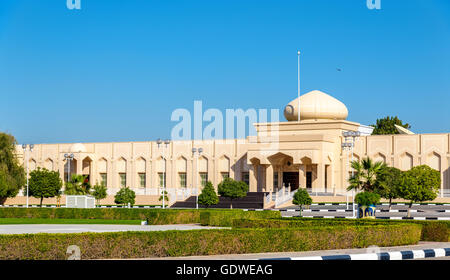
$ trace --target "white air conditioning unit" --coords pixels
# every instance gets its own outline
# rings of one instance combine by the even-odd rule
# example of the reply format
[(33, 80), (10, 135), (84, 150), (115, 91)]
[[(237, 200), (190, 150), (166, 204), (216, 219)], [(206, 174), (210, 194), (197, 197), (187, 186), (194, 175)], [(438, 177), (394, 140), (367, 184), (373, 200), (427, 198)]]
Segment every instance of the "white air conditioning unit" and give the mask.
[(95, 198), (91, 196), (87, 195), (67, 195), (66, 198), (66, 208), (95, 208)]

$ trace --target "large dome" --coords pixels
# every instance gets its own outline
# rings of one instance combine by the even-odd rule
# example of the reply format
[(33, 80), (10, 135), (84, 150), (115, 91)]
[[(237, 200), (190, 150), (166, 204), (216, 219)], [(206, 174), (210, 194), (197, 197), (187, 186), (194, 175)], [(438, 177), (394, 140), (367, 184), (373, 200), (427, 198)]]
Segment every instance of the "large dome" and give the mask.
[[(348, 110), (346, 106), (341, 102), (335, 98), (327, 94), (317, 90), (316, 90), (300, 96), (300, 120), (315, 120), (319, 119), (338, 120), (345, 120), (348, 115)], [(298, 121), (298, 97), (296, 99), (290, 102), (285, 108), (284, 112), (285, 118), (289, 121)]]

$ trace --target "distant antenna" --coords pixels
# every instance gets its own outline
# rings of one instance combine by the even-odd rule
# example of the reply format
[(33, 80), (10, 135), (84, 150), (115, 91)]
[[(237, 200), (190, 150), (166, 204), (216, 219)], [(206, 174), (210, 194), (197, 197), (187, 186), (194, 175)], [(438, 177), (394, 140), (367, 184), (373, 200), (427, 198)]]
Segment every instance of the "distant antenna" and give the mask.
[(298, 122), (300, 122), (300, 51), (298, 51)]

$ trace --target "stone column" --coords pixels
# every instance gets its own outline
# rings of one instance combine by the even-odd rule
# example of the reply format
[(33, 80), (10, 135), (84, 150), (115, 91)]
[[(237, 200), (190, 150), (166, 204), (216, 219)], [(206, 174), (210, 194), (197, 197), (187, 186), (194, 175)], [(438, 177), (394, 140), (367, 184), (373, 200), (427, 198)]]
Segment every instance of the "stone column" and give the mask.
[[(235, 175), (236, 176), (235, 172), (237, 167), (237, 162), (235, 157), (230, 157), (229, 166), (229, 174), (230, 178), (236, 179)], [(234, 165), (234, 169), (233, 167)]]
[(90, 163), (89, 172), (91, 183), (91, 185), (94, 185), (98, 183), (96, 182), (101, 183), (99, 182), (98, 181), (98, 176), (96, 160), (91, 160)]
[(336, 195), (335, 177), (333, 164), (330, 164), (329, 168), (328, 177), (328, 182), (330, 187), (330, 191), (331, 191)]
[(250, 183), (249, 190), (251, 192), (256, 192), (257, 190), (257, 181), (258, 167), (253, 164), (252, 164), (249, 169), (249, 185)]
[(306, 165), (302, 164), (301, 164), (299, 168), (299, 181), (300, 187), (306, 189)]
[(82, 174), (81, 175), (83, 174), (82, 165), (82, 157), (77, 157), (76, 160), (77, 160), (76, 167), (76, 174), (78, 175)]
[(190, 178), (190, 180), (191, 192), (195, 187), (195, 155), (193, 155), (191, 162), (191, 169), (189, 170), (189, 174), (186, 175)]
[(115, 172), (115, 159), (111, 157), (109, 161), (107, 163), (107, 187), (110, 188), (116, 188)]
[(273, 166), (271, 165), (267, 165), (266, 170), (265, 188), (265, 191), (268, 192), (273, 192), (273, 177), (274, 179), (273, 171), (274, 173)]
[(127, 186), (128, 186), (132, 189), (138, 189), (137, 183), (136, 180), (137, 175), (135, 171), (135, 166), (136, 162), (134, 158), (131, 158), (127, 163), (126, 175), (127, 179)]
[(152, 185), (152, 175), (151, 177), (152, 171), (152, 162), (150, 158), (146, 158), (145, 165), (146, 180), (145, 191), (146, 195), (148, 193), (146, 192)]
[(281, 189), (283, 186), (283, 173), (280, 168), (277, 172), (278, 172), (278, 189)]
[(258, 175), (257, 179), (258, 181), (258, 185), (257, 192), (261, 192), (264, 191), (266, 184), (266, 167), (261, 165), (259, 169), (258, 170)]
[[(218, 162), (219, 160), (217, 159), (215, 153), (212, 159), (212, 166), (213, 176), (212, 178), (208, 178), (213, 184), (214, 185), (218, 185), (219, 182), (220, 184), (220, 175), (219, 171)], [(215, 152), (215, 149), (214, 150)]]
[[(60, 177), (64, 183), (65, 181), (66, 179), (67, 181), (67, 176), (65, 176), (64, 167), (66, 162), (63, 160), (59, 158), (58, 159), (58, 168), (60, 176)], [(25, 165), (24, 166), (26, 169)]]
[(323, 164), (317, 164), (317, 183), (316, 185), (317, 191), (323, 191), (325, 186), (324, 184), (325, 182), (325, 165)]

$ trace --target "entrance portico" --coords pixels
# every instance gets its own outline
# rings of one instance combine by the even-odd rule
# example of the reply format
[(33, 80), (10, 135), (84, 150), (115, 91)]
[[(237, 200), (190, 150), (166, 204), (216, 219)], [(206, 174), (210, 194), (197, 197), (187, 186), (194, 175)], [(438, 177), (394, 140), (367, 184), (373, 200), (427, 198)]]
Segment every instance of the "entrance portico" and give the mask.
[(327, 164), (319, 160), (320, 156), (314, 156), (314, 151), (298, 151), (289, 156), (289, 152), (278, 152), (270, 156), (266, 157), (254, 151), (247, 153), (250, 159), (248, 164), (252, 166), (252, 170), (256, 170), (257, 174), (253, 171), (252, 179), (261, 178), (261, 174), (264, 174), (264, 185), (259, 182), (250, 180), (250, 191), (256, 191), (273, 192), (285, 187), (292, 191), (301, 188), (305, 188), (311, 191), (315, 191), (326, 192), (333, 181), (331, 171), (331, 161)]

